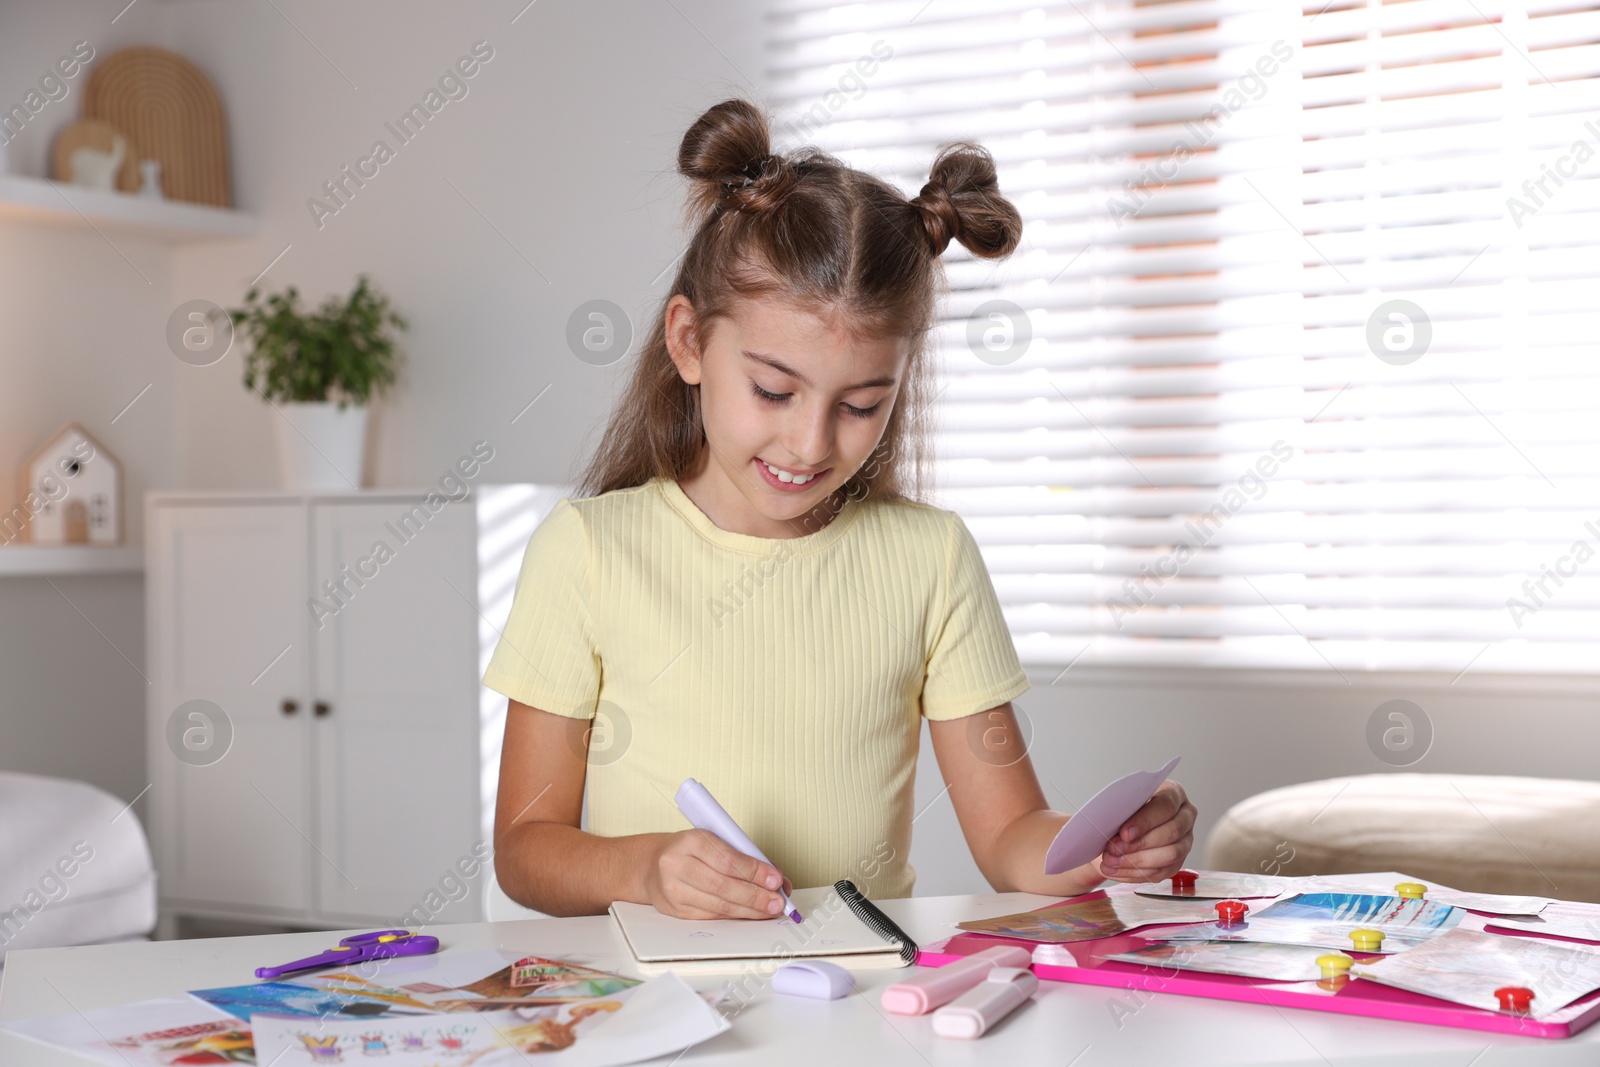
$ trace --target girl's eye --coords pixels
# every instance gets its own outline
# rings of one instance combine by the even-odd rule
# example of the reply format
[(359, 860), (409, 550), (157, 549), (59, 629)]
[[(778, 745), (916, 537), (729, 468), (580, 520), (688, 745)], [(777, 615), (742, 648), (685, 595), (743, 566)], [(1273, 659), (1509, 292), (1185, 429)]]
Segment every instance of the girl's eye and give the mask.
[(754, 395), (767, 402), (776, 404), (781, 403), (788, 398), (791, 394), (777, 394), (769, 392), (752, 381), (751, 385)]
[[(784, 393), (780, 394), (767, 391), (752, 381), (751, 386), (754, 395), (765, 402), (773, 404), (780, 404), (786, 401), (792, 394)], [(861, 418), (870, 418), (881, 406), (881, 401), (869, 408), (860, 408), (847, 404), (842, 405), (851, 416)]]

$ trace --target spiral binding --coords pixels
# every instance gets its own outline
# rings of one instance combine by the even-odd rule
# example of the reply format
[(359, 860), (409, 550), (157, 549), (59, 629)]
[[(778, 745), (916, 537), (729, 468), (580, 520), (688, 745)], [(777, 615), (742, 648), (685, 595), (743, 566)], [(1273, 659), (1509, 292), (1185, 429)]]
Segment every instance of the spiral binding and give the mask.
[(863, 895), (850, 880), (840, 880), (834, 884), (834, 888), (844, 902), (859, 919), (882, 938), (899, 944), (899, 955), (908, 964), (915, 963), (919, 947), (898, 925)]

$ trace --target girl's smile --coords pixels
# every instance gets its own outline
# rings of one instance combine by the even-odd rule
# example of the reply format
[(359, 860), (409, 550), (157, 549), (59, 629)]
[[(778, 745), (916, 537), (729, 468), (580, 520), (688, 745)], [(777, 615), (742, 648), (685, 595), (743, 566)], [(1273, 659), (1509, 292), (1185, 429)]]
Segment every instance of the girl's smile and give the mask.
[(826, 468), (813, 472), (800, 472), (768, 463), (757, 456), (753, 462), (769, 484), (780, 492), (791, 493), (798, 493), (818, 487), (821, 483), (821, 478), (832, 469)]

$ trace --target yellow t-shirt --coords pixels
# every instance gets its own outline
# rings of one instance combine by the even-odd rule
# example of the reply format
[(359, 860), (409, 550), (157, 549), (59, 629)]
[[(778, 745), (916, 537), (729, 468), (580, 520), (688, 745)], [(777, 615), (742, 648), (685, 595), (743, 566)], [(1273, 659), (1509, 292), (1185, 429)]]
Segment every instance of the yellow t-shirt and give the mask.
[(976, 543), (958, 514), (928, 505), (867, 499), (848, 502), (825, 528), (795, 539), (769, 539), (720, 529), (670, 479), (557, 504), (527, 544), (508, 622), (483, 678), (485, 686), (527, 705), (564, 716), (598, 717), (590, 735), (586, 790), (590, 832), (608, 836), (687, 829), (673, 798), (684, 778), (697, 778), (798, 888), (851, 878), (872, 898), (910, 896), (916, 874), (908, 862), (921, 715), (935, 721), (963, 717), (1003, 704), (1029, 688)]

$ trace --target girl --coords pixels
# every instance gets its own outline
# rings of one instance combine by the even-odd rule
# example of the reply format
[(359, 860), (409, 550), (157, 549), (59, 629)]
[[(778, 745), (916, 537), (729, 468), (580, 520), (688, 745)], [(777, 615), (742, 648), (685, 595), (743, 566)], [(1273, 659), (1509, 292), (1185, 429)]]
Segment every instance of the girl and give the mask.
[[(999, 192), (990, 154), (972, 143), (946, 146), (916, 199), (813, 149), (774, 155), (763, 114), (740, 99), (714, 105), (686, 132), (677, 158), (698, 224), (671, 291), (575, 499), (561, 500), (529, 539), (507, 626), (483, 682), (509, 698), (496, 816), (496, 876), (510, 897), (551, 915), (600, 914), (613, 900), (640, 901), (679, 918), (772, 917), (782, 907), (778, 890), (851, 878), (871, 897), (909, 897), (913, 780), (923, 718), (968, 846), (992, 887), (1066, 897), (1110, 879), (1142, 883), (1170, 876), (1187, 856), (1196, 810), (1169, 780), (1087, 866), (1050, 878), (1043, 873), (1046, 848), (1068, 816), (1049, 810), (1021, 742), (1010, 702), (1028, 687), (975, 541), (956, 514), (918, 502), (925, 474), (925, 418), (930, 399), (925, 338), (934, 323), (942, 253), (953, 238), (982, 258), (1007, 257), (1021, 240), (1021, 216)], [(761, 863), (688, 826), (672, 798), (687, 777), (698, 778), (777, 864)], [(578, 829), (587, 789), (590, 832)]]

